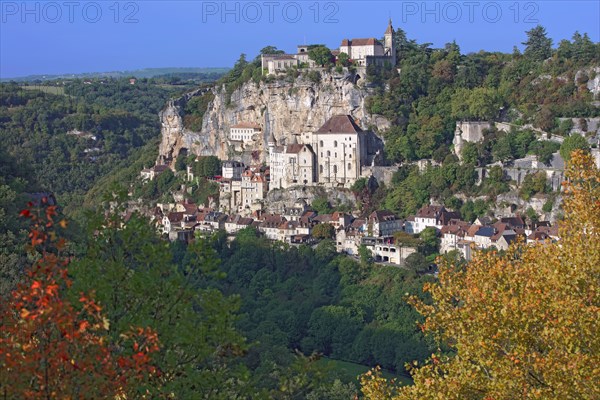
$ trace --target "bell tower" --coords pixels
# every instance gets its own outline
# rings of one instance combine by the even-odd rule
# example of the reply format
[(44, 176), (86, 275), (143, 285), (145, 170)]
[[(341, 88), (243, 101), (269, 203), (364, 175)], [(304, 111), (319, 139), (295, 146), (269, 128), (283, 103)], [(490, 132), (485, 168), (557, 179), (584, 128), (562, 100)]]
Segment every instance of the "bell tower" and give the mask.
[(384, 34), (384, 48), (385, 54), (391, 57), (391, 61), (392, 67), (395, 67), (397, 61), (396, 58), (396, 50), (394, 40), (394, 31), (391, 18), (389, 20), (388, 26)]

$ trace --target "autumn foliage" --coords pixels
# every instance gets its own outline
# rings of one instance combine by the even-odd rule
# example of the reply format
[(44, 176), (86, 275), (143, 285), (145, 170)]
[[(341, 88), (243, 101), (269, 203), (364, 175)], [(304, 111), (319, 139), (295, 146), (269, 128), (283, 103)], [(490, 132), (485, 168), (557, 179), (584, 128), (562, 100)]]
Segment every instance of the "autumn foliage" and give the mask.
[(447, 262), (440, 265), (439, 282), (424, 287), (434, 300), (431, 305), (414, 298), (409, 300), (426, 319), (421, 329), (434, 335), (446, 350), (435, 352), (424, 366), (412, 365), (414, 385), (401, 388), (394, 387), (375, 371), (361, 377), (362, 390), (367, 399), (600, 399), (600, 173), (589, 155), (579, 151), (574, 153), (568, 167), (563, 196), (564, 220), (560, 222), (560, 241), (531, 245), (516, 243), (504, 255), (493, 252), (480, 253), (464, 268), (454, 266)]
[[(144, 385), (160, 373), (152, 365), (152, 354), (160, 349), (157, 335), (148, 328), (135, 328), (122, 335), (119, 343), (111, 342), (106, 334), (110, 322), (103, 316), (101, 306), (94, 301), (93, 297), (82, 293), (75, 305), (65, 298), (63, 290), (71, 285), (68, 273), (69, 258), (65, 256), (65, 241), (56, 234), (54, 221), (58, 214), (54, 206), (44, 206), (36, 211), (30, 203), (29, 208), (22, 211), (21, 216), (31, 220), (29, 250), (38, 258), (26, 271), (26, 276), (8, 299), (0, 299), (0, 399), (68, 399), (141, 398), (149, 393)], [(64, 228), (65, 220), (56, 223)]]

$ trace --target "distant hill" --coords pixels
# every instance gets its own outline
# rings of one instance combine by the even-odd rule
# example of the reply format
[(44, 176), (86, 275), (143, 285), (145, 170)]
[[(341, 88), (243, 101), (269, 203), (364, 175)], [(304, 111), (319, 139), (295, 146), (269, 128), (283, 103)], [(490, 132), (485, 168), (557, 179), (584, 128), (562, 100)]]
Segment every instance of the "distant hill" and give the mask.
[(95, 72), (72, 74), (44, 75), (30, 75), (21, 77), (5, 78), (0, 78), (0, 82), (5, 82), (14, 81), (18, 82), (45, 81), (60, 79), (95, 78), (109, 77), (116, 78), (130, 77), (143, 78), (150, 78), (160, 76), (180, 76), (184, 78), (191, 76), (200, 74), (207, 75), (221, 75), (229, 71), (230, 68), (210, 67), (212, 68), (146, 68), (137, 70), (125, 71), (99, 72)]

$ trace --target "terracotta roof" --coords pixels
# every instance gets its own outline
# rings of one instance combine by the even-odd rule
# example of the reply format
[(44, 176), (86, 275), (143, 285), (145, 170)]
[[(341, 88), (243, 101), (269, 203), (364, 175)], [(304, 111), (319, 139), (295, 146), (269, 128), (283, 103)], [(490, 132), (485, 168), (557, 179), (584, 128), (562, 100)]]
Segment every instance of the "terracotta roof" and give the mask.
[(372, 212), (369, 216), (370, 221), (371, 220), (378, 221), (392, 221), (398, 219), (398, 218), (393, 212), (386, 210), (380, 210)]
[(346, 39), (342, 40), (341, 46), (371, 46), (375, 45), (380, 44), (378, 40), (374, 38), (355, 38), (351, 40)]
[(184, 207), (186, 215), (187, 214), (193, 214), (197, 213), (198, 209), (197, 205), (195, 204), (194, 204), (185, 203), (181, 205)]
[(313, 217), (313, 221), (321, 223), (327, 223), (331, 221), (331, 214), (322, 214), (320, 215), (319, 215), (314, 218)]
[(237, 124), (230, 127), (233, 128), (246, 128), (261, 129), (260, 125), (257, 124), (253, 122), (241, 122)]
[(284, 221), (279, 227), (279, 229), (285, 230), (294, 229), (296, 228), (298, 224), (296, 222), (292, 221)]
[(425, 206), (423, 207), (418, 211), (416, 215), (417, 217), (426, 218), (436, 218), (436, 220), (439, 216), (439, 213), (445, 210), (443, 206), (439, 206), (429, 205), (430, 206)]
[(322, 134), (325, 133), (358, 133), (363, 131), (356, 123), (350, 115), (335, 115), (328, 120), (317, 132)]
[(266, 215), (263, 220), (262, 227), (269, 228), (275, 228), (279, 227), (282, 223), (287, 221), (285, 218), (280, 215), (276, 214), (272, 214), (270, 215)]
[(480, 225), (476, 225), (474, 224), (468, 229), (467, 234), (469, 237), (473, 237), (481, 227)]
[(500, 221), (501, 222), (505, 223), (509, 226), (514, 227), (523, 227), (525, 224), (523, 219), (519, 216), (515, 216), (513, 217), (509, 217), (501, 218)]
[(255, 174), (252, 178), (252, 182), (266, 182), (266, 178), (265, 177), (261, 175)]
[(183, 212), (170, 212), (167, 217), (170, 222), (180, 222), (183, 218)]
[(263, 55), (262, 57), (266, 60), (294, 60), (296, 59), (294, 55), (282, 54), (272, 54), (268, 55)]
[(286, 153), (291, 154), (295, 154), (299, 153), (303, 149), (305, 145), (303, 144), (291, 144), (286, 146)]

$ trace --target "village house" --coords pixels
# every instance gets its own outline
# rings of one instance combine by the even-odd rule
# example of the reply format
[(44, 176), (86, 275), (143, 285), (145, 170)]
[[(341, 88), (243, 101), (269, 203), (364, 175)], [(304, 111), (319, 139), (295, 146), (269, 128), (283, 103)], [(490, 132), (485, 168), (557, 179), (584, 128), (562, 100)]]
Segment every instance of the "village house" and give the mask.
[(230, 132), (229, 139), (232, 141), (240, 141), (246, 143), (258, 140), (262, 131), (260, 125), (252, 122), (241, 122), (230, 127)]
[(218, 230), (225, 230), (225, 223), (229, 216), (221, 212), (209, 210), (206, 210), (197, 216), (198, 224), (194, 229), (205, 232), (214, 232)]
[(149, 180), (151, 181), (164, 172), (169, 169), (169, 165), (156, 165), (150, 168), (144, 168), (140, 173), (142, 180)]
[(176, 230), (178, 227), (181, 228), (181, 223), (184, 219), (184, 212), (170, 212), (163, 217), (162, 223), (163, 229), (163, 233), (168, 234), (172, 231)]
[(384, 210), (372, 212), (368, 217), (365, 224), (365, 230), (369, 236), (392, 236), (395, 232), (403, 231), (403, 221), (390, 211)]
[(361, 239), (363, 235), (365, 223), (365, 219), (356, 219), (343, 229), (338, 229), (336, 232), (336, 250), (339, 252), (344, 252), (350, 255), (357, 255), (361, 243)]
[(464, 246), (466, 243), (465, 237), (471, 225), (469, 223), (456, 219), (452, 219), (449, 224), (442, 227), (441, 232), (440, 253), (444, 254), (454, 250), (460, 250), (465, 258), (467, 258), (464, 254)]
[(222, 177), (226, 179), (241, 180), (241, 176), (245, 168), (244, 164), (240, 162), (231, 160), (227, 160), (222, 162)]
[[(300, 219), (310, 208), (304, 199), (301, 198), (296, 200), (296, 201), (292, 207), (284, 207), (283, 216), (289, 221), (296, 221)], [(316, 217), (316, 212), (315, 215)]]
[(287, 145), (279, 146), (272, 133), (268, 141), (269, 155), (270, 183), (269, 190), (285, 188), (296, 185), (314, 185), (316, 181), (314, 172), (315, 168), (315, 154), (311, 146), (306, 144), (299, 144), (295, 135), (291, 144)]
[(439, 230), (452, 219), (460, 219), (460, 214), (456, 212), (451, 212), (447, 210), (442, 206), (429, 205), (421, 208), (414, 217), (414, 221), (407, 219), (407, 224), (405, 221), (405, 225), (409, 225), (409, 228), (405, 230), (410, 233), (418, 234), (428, 227), (433, 227)]
[(276, 214), (269, 214), (264, 216), (260, 224), (259, 229), (260, 232), (264, 233), (265, 237), (271, 240), (280, 240), (280, 228), (284, 222), (288, 222), (285, 218), (280, 215)]
[(237, 214), (229, 216), (225, 223), (225, 231), (229, 234), (235, 234), (240, 230), (251, 226), (253, 222), (252, 218), (243, 217)]
[(245, 208), (250, 208), (251, 205), (264, 199), (268, 191), (268, 183), (264, 175), (258, 172), (254, 172), (249, 169), (242, 174), (241, 183), (241, 205)]

